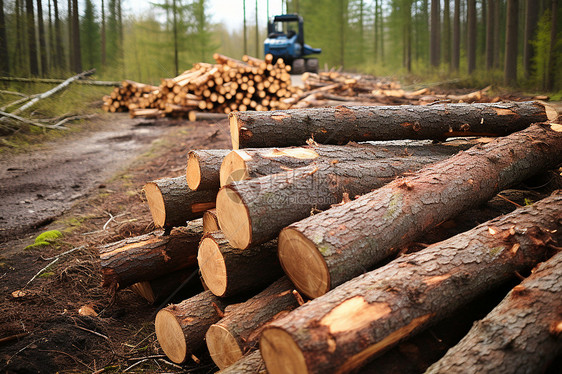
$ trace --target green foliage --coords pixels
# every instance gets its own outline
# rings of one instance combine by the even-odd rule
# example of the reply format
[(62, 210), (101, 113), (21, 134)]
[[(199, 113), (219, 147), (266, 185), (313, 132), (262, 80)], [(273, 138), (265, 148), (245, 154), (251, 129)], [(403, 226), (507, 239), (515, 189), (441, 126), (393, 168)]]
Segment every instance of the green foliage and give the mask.
[(85, 69), (90, 69), (97, 66), (100, 66), (101, 62), (100, 37), (100, 27), (96, 20), (96, 14), (94, 6), (91, 0), (86, 0), (84, 14), (81, 21), (80, 40), (81, 38), (82, 63)]
[(57, 230), (52, 230), (44, 232), (37, 236), (33, 244), (26, 246), (25, 249), (38, 248), (36, 247), (48, 246), (56, 242), (58, 238), (62, 237), (63, 236), (61, 232)]
[(548, 63), (550, 52), (551, 16), (551, 12), (547, 9), (538, 22), (536, 36), (532, 42), (535, 52), (533, 59), (534, 71), (534, 81), (544, 87), (546, 83)]

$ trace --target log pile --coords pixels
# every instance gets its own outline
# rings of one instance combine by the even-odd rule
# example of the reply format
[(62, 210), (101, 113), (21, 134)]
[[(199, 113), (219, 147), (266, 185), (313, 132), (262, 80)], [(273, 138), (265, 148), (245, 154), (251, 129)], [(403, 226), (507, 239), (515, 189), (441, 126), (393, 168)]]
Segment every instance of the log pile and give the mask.
[[(227, 114), (233, 111), (285, 109), (290, 106), (284, 100), (300, 94), (300, 90), (291, 85), (290, 68), (280, 59), (273, 64), (271, 56), (267, 55), (265, 61), (244, 55), (244, 62), (218, 54), (214, 54), (216, 64), (198, 63), (178, 76), (170, 79), (163, 79), (158, 87), (150, 86), (130, 81), (123, 81), (121, 87), (116, 87), (109, 96), (104, 97), (104, 110), (112, 112), (129, 110), (132, 117), (157, 117), (166, 116), (182, 117), (196, 120), (199, 116), (198, 112), (206, 112)], [(205, 119), (218, 118), (218, 117), (200, 116)]]
[[(170, 279), (188, 273), (201, 276), (207, 290), (158, 311), (155, 321), (156, 336), (165, 355), (179, 365), (206, 350), (222, 372), (317, 373), (354, 371), (410, 337), (460, 311), (471, 301), (553, 256), (562, 244), (562, 191), (556, 191), (544, 200), (426, 245), (420, 251), (400, 256), (411, 243), (424, 239), (429, 231), (537, 173), (559, 168), (562, 158), (562, 125), (544, 123), (554, 115), (548, 108), (535, 102), (458, 105), (418, 107), (363, 107), (318, 111), (308, 109), (230, 114), (233, 150), (191, 150), (187, 156), (186, 175), (149, 182), (144, 188), (155, 225), (164, 230), (100, 248), (104, 286), (114, 293), (128, 286), (152, 303), (176, 285)], [(516, 335), (526, 325), (527, 307), (534, 306), (533, 313), (541, 314), (541, 324), (525, 332), (524, 340), (540, 335), (535, 351), (529, 351), (528, 371), (543, 371), (543, 364), (559, 353), (559, 346), (547, 340), (560, 334), (560, 319), (555, 316), (554, 291), (545, 290), (542, 284), (555, 291), (562, 287), (558, 264), (547, 264), (521, 285), (489, 317), (496, 325), (497, 341), (503, 341), (502, 333), (511, 334), (501, 316), (513, 310), (508, 318)], [(485, 350), (474, 343), (485, 333), (475, 327), (464, 342), (431, 369), (443, 373), (473, 357), (461, 355), (467, 345), (475, 358)], [(380, 140), (413, 138), (427, 141), (354, 143), (375, 136)], [(437, 144), (426, 140), (465, 135), (464, 140)], [(502, 360), (505, 348), (499, 342), (494, 360)], [(496, 136), (483, 142), (473, 135)]]

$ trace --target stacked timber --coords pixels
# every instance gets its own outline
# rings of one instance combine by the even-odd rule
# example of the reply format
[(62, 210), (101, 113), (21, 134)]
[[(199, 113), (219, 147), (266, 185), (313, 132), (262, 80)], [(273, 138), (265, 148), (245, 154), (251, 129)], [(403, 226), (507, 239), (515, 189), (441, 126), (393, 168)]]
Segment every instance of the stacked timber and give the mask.
[[(173, 78), (163, 79), (159, 87), (147, 86), (125, 80), (121, 87), (117, 87), (108, 97), (104, 98), (104, 109), (108, 111), (120, 111), (129, 110), (132, 117), (148, 117), (169, 116), (189, 118), (190, 120), (219, 118), (216, 114), (227, 114), (233, 111), (285, 109), (290, 105), (282, 101), (301, 93), (298, 89), (291, 85), (290, 69), (281, 59), (273, 63), (270, 55), (264, 61), (245, 55), (243, 62), (220, 54), (214, 54), (217, 64), (197, 63), (192, 68)], [(202, 115), (197, 112), (208, 112), (215, 113), (215, 117)]]
[[(318, 373), (354, 371), (403, 341), (458, 313), (483, 295), (553, 256), (562, 244), (562, 190), (541, 201), (431, 242), (418, 252), (402, 255), (412, 242), (424, 241), (429, 231), (536, 174), (559, 167), (562, 159), (562, 125), (532, 123), (551, 120), (556, 113), (538, 102), (513, 103), (436, 105), (425, 107), (345, 107), (322, 110), (280, 110), (269, 113), (234, 113), (230, 115), (233, 150), (190, 150), (184, 176), (149, 182), (144, 188), (155, 226), (165, 230), (110, 245), (101, 250), (104, 285), (114, 292), (128, 286), (147, 299), (162, 300), (187, 274), (200, 275), (206, 291), (159, 310), (155, 322), (157, 339), (164, 353), (175, 363), (182, 364), (205, 349), (222, 372)], [(549, 340), (562, 332), (554, 294), (562, 285), (555, 257), (531, 278), (515, 288), (507, 300), (511, 302), (488, 316), (498, 326), (492, 331), (477, 327), (431, 370), (441, 373), (481, 355), (487, 348), (476, 344), (484, 333), (499, 336), (493, 360), (504, 361), (503, 333), (517, 335), (524, 343), (539, 335), (535, 349), (524, 352), (527, 371), (538, 371), (561, 350)], [(465, 140), (437, 143), (430, 140), (460, 136)], [(541, 323), (526, 330), (528, 317)], [(224, 66), (236, 65), (240, 62), (223, 59)], [(470, 358), (459, 354), (472, 347)], [(353, 143), (372, 139), (380, 142)], [(477, 139), (483, 135), (496, 139)], [(523, 295), (526, 303), (517, 304)], [(513, 310), (505, 320), (500, 317)]]

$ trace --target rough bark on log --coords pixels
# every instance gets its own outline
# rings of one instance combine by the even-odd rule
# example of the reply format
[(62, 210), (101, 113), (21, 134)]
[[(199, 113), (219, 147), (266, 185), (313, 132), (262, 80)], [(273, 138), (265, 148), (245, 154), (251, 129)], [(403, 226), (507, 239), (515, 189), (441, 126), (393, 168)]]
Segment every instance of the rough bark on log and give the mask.
[(466, 336), (441, 359), (427, 370), (427, 373), (535, 373), (544, 372), (552, 360), (562, 352), (562, 344), (559, 339), (562, 332), (562, 251), (552, 258), (539, 266), (535, 272), (512, 290), (503, 301), (482, 320), (477, 323)]
[(203, 223), (203, 233), (205, 234), (220, 230), (220, 225), (219, 227), (218, 219), (216, 213), (216, 209), (211, 209), (206, 211), (203, 215), (202, 221)]
[(231, 152), (231, 150), (223, 149), (213, 149), (211, 150), (193, 150), (188, 153), (188, 158), (186, 172), (186, 178), (188, 186), (191, 190), (217, 190), (220, 186), (219, 171), (224, 158)]
[[(409, 177), (402, 178), (348, 203), (313, 216), (291, 225), (281, 231), (279, 238), (279, 257), (284, 270), (301, 292), (312, 298), (320, 296), (336, 286), (360, 274), (440, 223), (455, 216), (464, 210), (487, 201), (498, 192), (539, 172), (556, 167), (562, 158), (562, 125), (534, 125), (527, 129), (493, 141), (482, 146), (475, 146), (448, 159), (424, 168)], [(308, 264), (305, 271), (301, 265)]]
[(281, 276), (282, 272), (277, 255), (277, 241), (273, 241), (245, 250), (237, 250), (230, 245), (222, 232), (216, 231), (205, 235), (201, 241), (198, 254), (198, 262), (202, 276), (208, 288), (216, 295), (221, 297), (230, 296), (264, 286), (270, 283)]
[(221, 369), (228, 367), (240, 359), (247, 352), (256, 349), (262, 327), (273, 319), (277, 318), (300, 306), (292, 292), (294, 287), (287, 277), (283, 277), (252, 298), (232, 309), (225, 317), (210, 327), (206, 334), (207, 347), (215, 364)]
[(306, 373), (349, 372), (407, 337), (447, 316), (462, 307), (477, 296), (512, 277), (514, 273), (534, 266), (552, 251), (552, 246), (562, 242), (562, 221), (559, 216), (562, 206), (562, 191), (557, 191), (548, 198), (527, 207), (520, 208), (505, 216), (487, 222), (474, 229), (433, 245), (419, 252), (399, 258), (380, 268), (355, 278), (325, 295), (306, 304), (284, 317), (268, 325), (262, 333), (260, 348), (268, 370), (272, 374), (290, 372)]
[(349, 162), (366, 161), (383, 158), (403, 156), (413, 154), (419, 156), (429, 156), (437, 154), (450, 155), (462, 149), (466, 150), (467, 146), (437, 145), (427, 145), (413, 144), (409, 145), (365, 144), (350, 143), (344, 146), (322, 145), (315, 145), (299, 147), (281, 148), (249, 149), (238, 150), (230, 152), (224, 159), (220, 169), (220, 179), (221, 187), (232, 182), (274, 174), (320, 162)]
[(206, 331), (212, 324), (217, 322), (222, 318), (217, 309), (223, 311), (228, 304), (227, 300), (219, 298), (214, 295), (209, 291), (205, 291), (178, 304), (172, 304), (159, 311), (155, 319), (155, 329), (157, 338), (164, 352), (169, 359), (176, 363), (181, 364), (194, 352), (204, 345), (204, 339)]
[(200, 219), (185, 227), (178, 227), (171, 231), (170, 235), (164, 235), (161, 231), (126, 239), (100, 247), (101, 270), (103, 277), (103, 286), (112, 290), (123, 288), (138, 282), (155, 279), (174, 271), (196, 265), (196, 259), (199, 243), (203, 234), (202, 223)]
[(215, 207), (216, 191), (211, 190), (195, 191), (191, 191), (188, 186), (185, 176), (171, 178), (165, 178), (147, 183), (143, 188), (153, 219), (155, 226), (159, 227), (168, 228), (185, 225), (187, 220), (188, 221), (202, 216), (205, 211)]
[(203, 291), (201, 284), (197, 278), (195, 283), (190, 281), (195, 273), (196, 275), (198, 271), (197, 267), (191, 267), (169, 273), (153, 280), (139, 282), (132, 285), (129, 288), (134, 292), (146, 300), (151, 304), (164, 301), (164, 300), (177, 292), (184, 291), (187, 287), (191, 293), (185, 296), (187, 297)]
[(360, 162), (346, 162), (314, 164), (286, 172), (238, 182), (234, 182), (222, 188), (217, 195), (217, 209), (221, 227), (232, 246), (243, 249), (275, 238), (284, 227), (308, 217), (316, 210), (326, 210), (332, 205), (340, 203), (346, 193), (348, 198), (367, 193), (392, 181), (401, 174), (414, 172), (431, 163), (443, 160), (446, 156), (421, 157), (407, 156), (378, 159)]
[(453, 136), (495, 135), (500, 136), (524, 129), (532, 123), (543, 122), (549, 119), (545, 106), (537, 102), (512, 102), (510, 103), (478, 104), (441, 104), (429, 106), (383, 106), (367, 107), (341, 106), (333, 108), (327, 108), (265, 112), (238, 112), (230, 114), (230, 126), (233, 149), (253, 147), (262, 147), (304, 145), (308, 139), (313, 138), (317, 143), (342, 144), (353, 141), (409, 139), (442, 139)]
[(265, 368), (265, 364), (261, 356), (261, 352), (257, 350), (246, 355), (240, 359), (232, 365), (220, 371), (216, 374), (263, 374), (267, 373)]

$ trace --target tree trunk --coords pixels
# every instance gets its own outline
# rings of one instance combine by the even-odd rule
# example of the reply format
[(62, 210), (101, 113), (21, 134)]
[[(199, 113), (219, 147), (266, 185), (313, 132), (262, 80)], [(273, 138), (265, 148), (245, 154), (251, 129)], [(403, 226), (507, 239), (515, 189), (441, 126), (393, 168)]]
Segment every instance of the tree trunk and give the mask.
[(196, 265), (198, 246), (203, 234), (201, 221), (199, 221), (189, 226), (173, 229), (170, 235), (163, 235), (160, 231), (127, 239), (100, 247), (100, 256), (103, 279), (103, 286), (113, 291), (124, 288), (138, 282), (155, 279), (174, 271)]
[(26, 31), (24, 26), (23, 5), (23, 0), (16, 0), (14, 5), (15, 7), (15, 15), (16, 35), (15, 56), (15, 60), (16, 66), (14, 69), (14, 75), (20, 73), (26, 64), (24, 61), (24, 35), (26, 35)]
[(153, 219), (155, 226), (159, 227), (168, 228), (179, 226), (185, 226), (186, 221), (201, 217), (206, 210), (214, 208), (215, 204), (216, 191), (191, 191), (187, 185), (185, 176), (171, 178), (165, 178), (147, 183), (143, 188)]
[(467, 49), (468, 69), (468, 73), (471, 74), (476, 67), (476, 40), (477, 36), (476, 15), (476, 0), (468, 0), (467, 11)]
[(104, 69), (106, 65), (106, 28), (105, 13), (105, 9), (104, 0), (102, 0), (101, 3), (101, 35), (101, 64)]
[(444, 4), (443, 27), (443, 59), (446, 64), (451, 64), (451, 38), (450, 5), (450, 0), (444, 0)]
[(431, 26), (430, 49), (430, 62), (433, 67), (438, 67), (440, 63), (440, 46), (441, 42), (440, 33), (441, 29), (440, 14), (440, 0), (431, 0)]
[(526, 0), (525, 26), (524, 35), (523, 63), (523, 67), (525, 75), (525, 79), (529, 79), (532, 74), (531, 68), (532, 64), (532, 60), (534, 56), (534, 49), (532, 45), (532, 41), (534, 40), (538, 18), (539, 3), (535, 0)]
[(53, 0), (54, 9), (55, 27), (55, 43), (56, 67), (61, 70), (64, 70), (66, 66), (65, 61), (65, 54), (62, 41), (62, 27), (58, 11), (58, 0)]
[(43, 19), (42, 4), (42, 0), (36, 0), (37, 8), (37, 20), (38, 26), (39, 46), (40, 52), (39, 50), (41, 65), (41, 75), (44, 76), (48, 75), (47, 48), (46, 39)]
[(454, 7), (453, 30), (453, 39), (452, 68), (455, 72), (459, 70), (460, 56), (460, 0), (454, 0)]
[(261, 352), (258, 350), (252, 352), (245, 355), (233, 364), (225, 369), (219, 371), (217, 374), (266, 374), (265, 364), (261, 356)]
[(223, 369), (233, 364), (240, 359), (244, 354), (257, 348), (259, 338), (261, 334), (262, 327), (273, 319), (276, 319), (298, 307), (299, 303), (292, 291), (294, 287), (287, 277), (283, 277), (261, 292), (247, 301), (234, 307), (225, 317), (210, 327), (206, 334), (206, 342), (212, 359), (219, 368)]
[(68, 63), (69, 71), (74, 71), (75, 63), (74, 59), (75, 55), (73, 50), (74, 42), (73, 25), (72, 1), (72, 0), (67, 0), (67, 16), (68, 38), (68, 58), (69, 56)]
[(33, 76), (38, 76), (39, 72), (37, 50), (36, 38), (35, 19), (34, 15), (33, 0), (26, 0), (27, 29), (27, 37), (29, 56), (29, 62), (30, 74)]
[(324, 296), (310, 302), (266, 327), (261, 335), (260, 348), (268, 371), (273, 374), (288, 372), (308, 373), (349, 372), (393, 345), (451, 314), (488, 290), (511, 278), (515, 272), (528, 269), (546, 257), (551, 248), (550, 242), (562, 241), (560, 214), (562, 207), (562, 194), (558, 192), (546, 199), (502, 217), (485, 223), (472, 230), (431, 246), (419, 252), (399, 258), (385, 266), (353, 279)]
[(547, 73), (546, 88), (548, 90), (552, 90), (554, 86), (556, 68), (554, 67), (556, 59), (557, 51), (556, 45), (557, 41), (557, 33), (558, 5), (558, 0), (552, 0), (552, 8), (550, 44), (549, 58), (548, 63)]
[(505, 52), (504, 73), (504, 85), (515, 85), (517, 82), (517, 52), (518, 44), (517, 40), (518, 30), (518, 0), (507, 0), (507, 13), (506, 36)]
[(442, 160), (448, 156), (442, 155), (429, 156), (393, 157), (360, 162), (343, 162), (312, 165), (281, 173), (231, 184), (220, 190), (217, 196), (217, 207), (219, 223), (230, 242), (234, 247), (243, 249), (275, 238), (284, 227), (308, 217), (314, 212), (328, 209), (330, 206), (369, 192), (392, 181), (402, 174), (413, 172), (428, 164)]
[(129, 287), (131, 290), (152, 304), (159, 302), (165, 302), (167, 298), (174, 296), (177, 292), (190, 291), (190, 296), (203, 291), (201, 283), (197, 277), (193, 277), (198, 273), (198, 267), (191, 267), (169, 273), (153, 280), (138, 282)]
[(494, 68), (500, 68), (501, 64), (500, 57), (500, 51), (501, 47), (500, 38), (500, 29), (501, 31), (500, 25), (502, 21), (502, 16), (506, 16), (502, 9), (501, 5), (503, 0), (494, 0), (495, 4), (494, 14), (495, 16), (494, 29), (493, 34), (494, 32), (494, 42), (493, 40), (494, 48)]
[(4, 5), (3, 0), (0, 0), (0, 56), (4, 56), (0, 60), (0, 74), (5, 75), (10, 75), (10, 69), (8, 48), (7, 44), (6, 31), (6, 26), (4, 12)]
[(494, 66), (494, 49), (498, 47), (494, 43), (494, 31), (495, 23), (499, 21), (496, 19), (497, 15), (495, 13), (495, 2), (500, 0), (488, 0), (488, 14), (486, 28), (486, 69), (491, 70)]
[(203, 220), (203, 230), (204, 234), (220, 230), (220, 225), (219, 227), (218, 219), (216, 213), (216, 209), (211, 209), (204, 212), (202, 220)]
[(52, 11), (51, 0), (48, 0), (48, 61), (49, 71), (52, 71), (56, 65), (55, 46), (55, 32), (54, 25), (52, 17)]
[(201, 242), (198, 255), (198, 261), (202, 276), (208, 288), (216, 295), (222, 297), (231, 296), (263, 287), (281, 276), (282, 272), (277, 255), (277, 241), (272, 241), (244, 251), (235, 249), (230, 245), (222, 232), (217, 231), (205, 235)]
[(539, 266), (537, 270), (509, 293), (503, 301), (482, 320), (477, 323), (465, 337), (440, 360), (429, 368), (426, 373), (545, 373), (550, 362), (562, 353), (562, 346), (559, 339), (562, 332), (562, 323), (559, 318), (562, 307), (562, 283), (562, 252)]
[(169, 359), (176, 363), (180, 364), (186, 361), (192, 353), (196, 351), (204, 345), (205, 334), (210, 326), (221, 319), (222, 312), (229, 303), (228, 299), (222, 299), (214, 295), (209, 291), (205, 291), (178, 304), (172, 304), (161, 310), (157, 314), (155, 320), (155, 330), (158, 341), (162, 349)]
[(189, 188), (194, 191), (197, 190), (218, 190), (220, 187), (220, 180), (219, 173), (222, 161), (232, 150), (224, 149), (214, 149), (210, 150), (193, 150), (188, 153), (188, 158), (186, 172), (186, 178)]
[(72, 13), (72, 31), (73, 35), (72, 42), (72, 52), (74, 56), (73, 59), (74, 63), (73, 70), (77, 73), (82, 71), (81, 53), (80, 32), (79, 19), (78, 0), (73, 0)]
[(270, 112), (241, 112), (233, 113), (230, 118), (230, 127), (233, 149), (253, 147), (273, 147), (305, 144), (312, 137), (317, 143), (344, 144), (350, 141), (386, 140), (403, 139), (442, 139), (453, 136), (500, 136), (523, 129), (532, 123), (542, 122), (547, 119), (543, 105), (531, 102), (515, 103), (475, 104), (441, 104), (430, 106), (422, 106), (406, 105), (402, 106), (354, 107), (343, 106), (332, 108), (319, 108), (300, 110), (290, 110)]
[[(380, 261), (395, 253), (433, 227), (469, 208), (487, 201), (500, 191), (537, 173), (555, 167), (562, 158), (562, 129), (557, 125), (533, 125), (529, 129), (498, 139), (483, 146), (476, 146), (467, 151), (421, 170), (410, 177), (402, 178), (344, 205), (310, 217), (285, 228), (279, 235), (279, 256), (284, 270), (301, 292), (310, 297), (318, 297), (340, 284), (360, 274)], [(309, 264), (305, 273), (302, 267), (304, 263)]]

